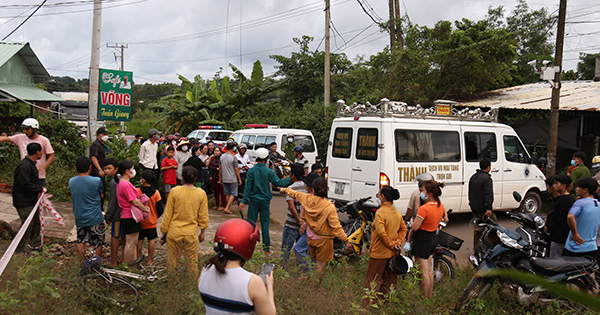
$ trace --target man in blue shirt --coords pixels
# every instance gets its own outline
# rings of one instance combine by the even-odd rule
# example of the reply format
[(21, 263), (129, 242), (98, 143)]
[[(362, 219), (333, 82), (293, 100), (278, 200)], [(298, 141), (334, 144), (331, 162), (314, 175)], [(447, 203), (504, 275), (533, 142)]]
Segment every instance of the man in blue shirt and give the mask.
[(90, 176), (92, 165), (91, 159), (87, 157), (79, 157), (76, 161), (76, 167), (78, 175), (69, 180), (69, 188), (72, 194), (73, 208), (77, 230), (77, 250), (82, 262), (85, 258), (85, 241), (96, 248), (96, 255), (101, 257), (102, 249), (104, 242), (105, 226), (101, 208), (102, 193), (104, 189), (102, 182), (100, 178)]
[(593, 194), (596, 190), (599, 184), (594, 179), (587, 177), (576, 180), (576, 193), (579, 199), (575, 201), (568, 214), (567, 221), (570, 231), (565, 248), (563, 252), (563, 256), (591, 256), (598, 260), (598, 247), (596, 243), (596, 239), (598, 228), (600, 224), (600, 202), (593, 198)]

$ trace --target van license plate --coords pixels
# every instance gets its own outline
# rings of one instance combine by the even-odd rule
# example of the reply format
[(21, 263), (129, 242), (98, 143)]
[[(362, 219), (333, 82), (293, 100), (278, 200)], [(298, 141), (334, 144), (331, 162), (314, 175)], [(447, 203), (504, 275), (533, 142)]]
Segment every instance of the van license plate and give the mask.
[(336, 182), (335, 189), (335, 194), (338, 194), (343, 195), (344, 191), (345, 184), (343, 183), (338, 182), (337, 184)]

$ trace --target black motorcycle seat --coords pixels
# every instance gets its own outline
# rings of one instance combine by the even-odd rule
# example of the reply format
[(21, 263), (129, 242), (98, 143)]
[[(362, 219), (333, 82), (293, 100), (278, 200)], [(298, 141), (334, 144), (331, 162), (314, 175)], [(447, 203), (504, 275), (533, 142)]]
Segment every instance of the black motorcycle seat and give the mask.
[(592, 259), (584, 257), (563, 257), (532, 257), (530, 261), (533, 268), (539, 268), (544, 270), (553, 272), (557, 273), (561, 272), (565, 272), (573, 270), (582, 270), (594, 268), (596, 266), (596, 262)]

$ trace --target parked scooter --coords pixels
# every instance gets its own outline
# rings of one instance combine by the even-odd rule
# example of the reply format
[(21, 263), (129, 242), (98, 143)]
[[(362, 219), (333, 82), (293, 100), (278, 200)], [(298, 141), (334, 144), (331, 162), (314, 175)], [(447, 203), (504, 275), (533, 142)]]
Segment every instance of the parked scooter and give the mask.
[[(538, 239), (542, 238), (538, 231), (543, 228), (545, 221), (539, 217), (530, 218), (531, 214), (510, 214), (524, 226), (514, 230), (508, 229), (490, 219), (478, 224), (485, 224), (485, 230), (480, 241), (488, 248), (481, 260), (477, 261), (478, 270), (463, 292), (454, 309), (459, 310), (473, 299), (480, 298), (491, 288), (496, 280), (502, 281), (502, 285), (499, 289), (499, 294), (504, 298), (514, 297), (524, 304), (544, 301), (547, 297), (544, 289), (538, 286), (520, 283), (510, 280), (494, 277), (487, 277), (485, 271), (493, 269), (510, 269), (533, 273), (545, 277), (549, 280), (573, 285), (585, 290), (592, 290), (595, 284), (593, 273), (598, 269), (598, 265), (594, 259), (586, 257), (558, 257), (546, 258), (547, 247), (543, 246), (545, 241)], [(520, 195), (515, 192), (514, 197), (520, 202)], [(532, 230), (530, 226), (533, 221), (537, 229)]]
[(366, 208), (362, 210), (364, 203), (373, 197), (367, 197), (351, 201), (345, 204), (336, 203), (337, 211), (341, 213), (346, 213), (350, 217), (346, 220), (341, 220), (340, 222), (349, 240), (353, 247), (352, 251), (348, 252), (344, 250), (344, 244), (337, 238), (334, 239), (334, 257), (338, 259), (344, 256), (348, 256), (351, 257), (361, 253), (362, 247), (366, 244), (368, 249), (370, 243), (371, 225), (374, 218), (374, 211)]
[[(434, 282), (440, 282), (446, 279), (455, 279), (455, 272), (452, 260), (456, 260), (456, 255), (451, 251), (457, 251), (462, 247), (463, 240), (441, 230), (446, 227), (447, 223), (442, 220), (438, 228), (438, 240), (433, 255), (432, 264), (433, 264), (432, 268), (434, 275)], [(411, 226), (410, 222), (406, 222), (408, 230), (410, 230)], [(451, 209), (446, 212), (449, 214), (454, 210)], [(407, 254), (414, 260), (414, 257), (408, 253)]]

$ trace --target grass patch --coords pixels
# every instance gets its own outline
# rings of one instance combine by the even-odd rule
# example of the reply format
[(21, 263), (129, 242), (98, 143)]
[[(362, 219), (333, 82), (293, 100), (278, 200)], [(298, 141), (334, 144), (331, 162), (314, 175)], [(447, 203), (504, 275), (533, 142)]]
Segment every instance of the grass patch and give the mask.
[[(137, 286), (140, 293), (140, 300), (124, 305), (114, 305), (90, 296), (80, 285), (78, 274), (80, 265), (75, 253), (64, 261), (45, 252), (38, 255), (16, 255), (0, 280), (0, 308), (4, 314), (116, 314), (195, 314), (204, 313), (204, 307), (197, 290), (197, 281), (184, 272), (170, 276), (167, 280), (155, 282), (131, 281)], [(376, 293), (363, 290), (368, 257), (362, 256), (351, 260), (345, 259), (333, 262), (328, 266), (324, 281), (320, 284), (313, 275), (299, 281), (300, 271), (294, 267), (285, 270), (279, 267), (275, 269), (275, 298), (279, 314), (358, 314), (362, 312), (360, 308), (362, 297), (377, 297)], [(430, 300), (421, 297), (417, 272), (399, 279), (398, 284), (390, 294), (369, 307), (366, 312), (372, 314), (454, 314), (452, 308), (473, 274), (472, 267), (458, 268), (456, 279), (437, 284), (434, 289), (434, 298)], [(515, 300), (503, 301), (497, 294), (497, 288), (492, 288), (488, 294), (465, 309), (461, 314), (579, 314), (586, 311), (576, 307), (561, 307), (557, 304), (548, 306), (523, 306)], [(279, 257), (265, 257), (261, 251), (257, 250), (252, 260), (248, 261), (245, 268), (257, 273), (264, 262), (279, 264)], [(202, 256), (199, 261), (202, 266), (209, 256)]]

